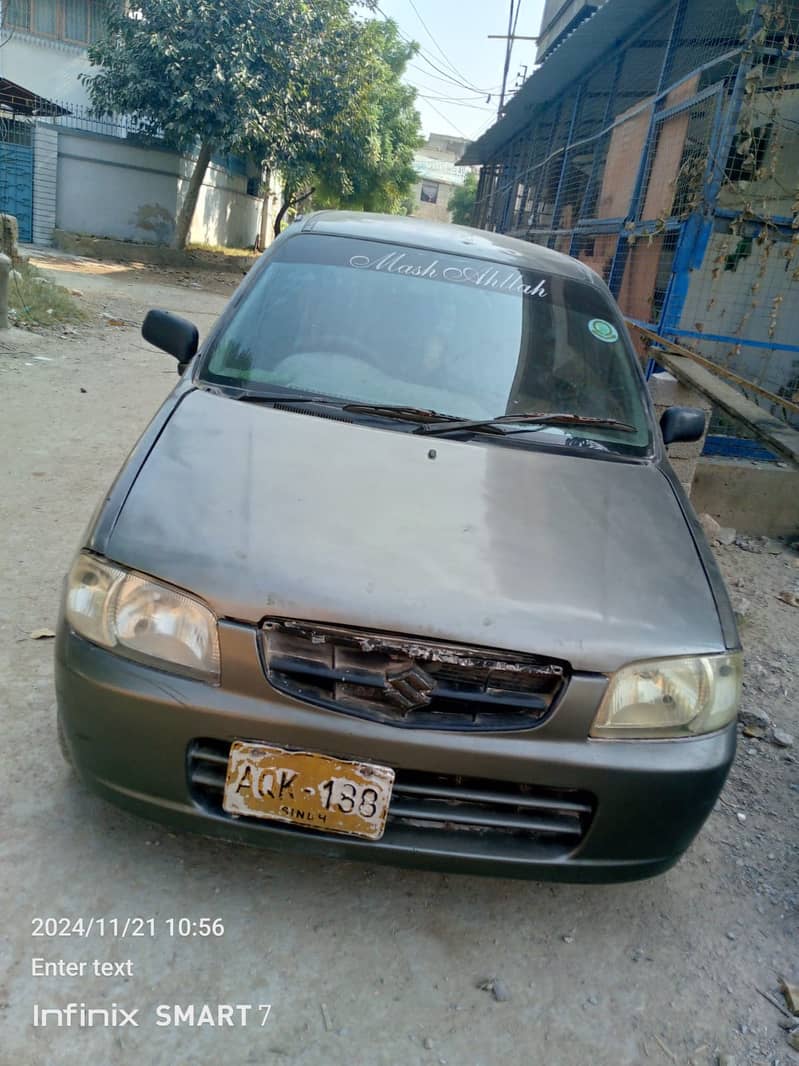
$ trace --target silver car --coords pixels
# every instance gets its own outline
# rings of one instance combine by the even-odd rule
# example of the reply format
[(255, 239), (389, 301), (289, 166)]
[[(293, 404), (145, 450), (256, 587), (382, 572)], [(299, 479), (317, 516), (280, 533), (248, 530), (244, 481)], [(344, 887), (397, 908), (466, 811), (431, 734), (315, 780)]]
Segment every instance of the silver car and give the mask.
[(656, 425), (644, 379), (619, 311), (603, 281), (583, 264), (545, 248), (479, 231), (387, 216), (323, 212), (291, 225), (252, 269), (200, 351), (195, 326), (165, 312), (149, 312), (143, 335), (177, 358), (181, 376), (103, 500), (67, 578), (56, 650), (59, 729), (65, 754), (88, 785), (122, 807), (177, 826), (282, 849), (459, 871), (567, 880), (606, 881), (647, 877), (669, 868), (686, 849), (716, 802), (734, 755), (742, 666), (734, 616), (711, 552), (665, 454), (664, 443), (701, 437), (703, 413), (674, 407)]

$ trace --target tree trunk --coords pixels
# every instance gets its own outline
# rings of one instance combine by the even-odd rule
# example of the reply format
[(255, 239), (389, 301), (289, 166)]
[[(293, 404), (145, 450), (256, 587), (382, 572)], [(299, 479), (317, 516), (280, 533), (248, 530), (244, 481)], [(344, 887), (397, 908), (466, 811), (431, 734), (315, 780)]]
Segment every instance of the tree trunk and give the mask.
[(200, 147), (199, 153), (190, 178), (187, 192), (177, 219), (174, 238), (174, 247), (181, 250), (185, 249), (187, 242), (200, 191), (212, 154), (212, 145), (207, 142), (203, 142)]
[(291, 207), (295, 207), (299, 204), (313, 195), (316, 189), (312, 187), (301, 196), (295, 198), (293, 194), (287, 190), (284, 193), (284, 199), (280, 209), (276, 217), (274, 225), (274, 234), (276, 238), (280, 234), (283, 220), (287, 212)]
[(282, 203), (276, 215), (273, 228), (275, 237), (279, 236), (282, 228), (283, 221), (287, 212), (293, 204), (293, 196), (286, 192)]

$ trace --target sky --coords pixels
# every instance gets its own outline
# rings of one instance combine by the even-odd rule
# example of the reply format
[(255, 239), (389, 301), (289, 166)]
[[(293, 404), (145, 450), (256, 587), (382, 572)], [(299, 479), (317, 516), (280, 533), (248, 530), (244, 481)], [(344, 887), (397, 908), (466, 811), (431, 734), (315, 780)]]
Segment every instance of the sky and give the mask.
[[(404, 79), (418, 89), (417, 105), (425, 133), (445, 133), (475, 139), (496, 119), (505, 55), (505, 40), (487, 40), (487, 34), (507, 34), (510, 0), (378, 0), (380, 11), (397, 21), (402, 35), (420, 44), (423, 52), (412, 60)], [(544, 0), (522, 0), (516, 34), (536, 35), (539, 31)], [(532, 71), (536, 47), (533, 41), (517, 41), (514, 46), (508, 78), (509, 88), (513, 88), (524, 63)], [(491, 102), (485, 103), (490, 92)]]

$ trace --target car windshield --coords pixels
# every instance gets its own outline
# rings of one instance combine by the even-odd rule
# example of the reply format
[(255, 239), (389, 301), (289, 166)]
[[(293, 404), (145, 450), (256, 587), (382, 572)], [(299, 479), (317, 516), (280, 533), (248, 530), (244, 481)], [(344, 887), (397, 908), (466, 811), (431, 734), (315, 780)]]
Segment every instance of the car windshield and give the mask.
[(614, 450), (641, 455), (650, 448), (650, 430), (634, 359), (614, 303), (591, 284), (485, 261), (355, 239), (303, 234), (288, 237), (266, 262), (204, 357), (198, 373), (200, 380), (270, 396), (297, 393), (354, 402), (419, 408), (465, 419), (486, 419), (524, 413), (577, 415), (627, 424), (627, 430), (599, 425), (566, 424), (524, 428), (537, 443), (598, 442)]

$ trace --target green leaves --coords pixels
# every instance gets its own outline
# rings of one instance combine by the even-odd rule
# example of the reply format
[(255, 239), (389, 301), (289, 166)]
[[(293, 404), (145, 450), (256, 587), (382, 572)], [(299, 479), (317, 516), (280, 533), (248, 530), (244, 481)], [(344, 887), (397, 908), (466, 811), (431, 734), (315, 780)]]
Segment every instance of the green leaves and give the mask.
[(477, 175), (470, 171), (466, 176), (462, 186), (455, 189), (450, 198), (448, 206), (453, 222), (460, 225), (471, 225), (473, 210), (476, 202), (478, 187)]
[(295, 191), (312, 182), (316, 185), (315, 203), (319, 206), (333, 206), (400, 213), (404, 208), (404, 200), (415, 179), (413, 155), (421, 140), (419, 118), (414, 106), (415, 91), (402, 83), (401, 76), (415, 49), (400, 39), (395, 22), (361, 21), (342, 19), (324, 39), (324, 61), (310, 71), (306, 89), (312, 107), (314, 136), (294, 139), (269, 161), (283, 172), (289, 188)]
[(413, 154), (420, 141), (420, 120), (414, 106), (415, 92), (399, 80), (415, 49), (400, 38), (395, 23), (354, 17), (348, 0), (154, 0), (135, 0), (126, 12), (115, 4), (109, 16), (107, 34), (88, 49), (93, 71), (83, 77), (96, 113), (124, 113), (139, 123), (143, 133), (158, 134), (179, 151), (195, 151), (198, 144), (213, 145), (214, 152), (248, 152), (283, 175), (289, 199), (316, 185), (318, 203), (382, 210), (401, 210), (403, 198), (414, 181)]

